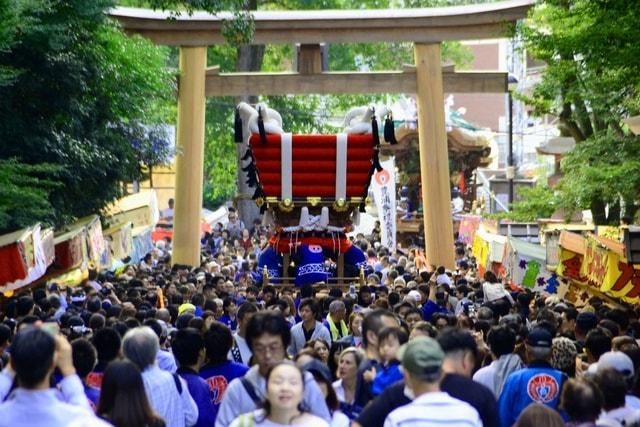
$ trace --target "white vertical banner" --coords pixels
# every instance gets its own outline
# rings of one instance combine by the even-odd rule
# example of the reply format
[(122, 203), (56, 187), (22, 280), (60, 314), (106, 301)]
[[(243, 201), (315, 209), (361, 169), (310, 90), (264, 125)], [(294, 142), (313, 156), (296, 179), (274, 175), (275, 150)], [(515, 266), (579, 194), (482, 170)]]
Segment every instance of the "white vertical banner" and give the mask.
[(391, 157), (387, 160), (380, 162), (384, 170), (375, 172), (372, 179), (373, 193), (378, 213), (378, 217), (381, 223), (381, 244), (389, 249), (392, 253), (396, 253), (396, 199), (395, 176), (395, 164), (394, 157)]

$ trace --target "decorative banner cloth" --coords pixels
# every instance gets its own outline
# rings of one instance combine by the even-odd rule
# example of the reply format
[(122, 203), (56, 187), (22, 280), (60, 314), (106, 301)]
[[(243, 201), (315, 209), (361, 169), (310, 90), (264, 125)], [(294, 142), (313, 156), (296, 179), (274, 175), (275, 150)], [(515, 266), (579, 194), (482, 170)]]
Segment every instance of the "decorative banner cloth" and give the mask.
[[(12, 245), (6, 245), (1, 249), (9, 249), (0, 253), (2, 257), (0, 264), (9, 271), (24, 273), (13, 277), (17, 280), (14, 280), (10, 282), (4, 278), (0, 291), (1, 292), (13, 291), (29, 284), (42, 277), (53, 260), (51, 240), (53, 235), (47, 230), (41, 232), (41, 225), (37, 224), (29, 229)], [(19, 264), (19, 268), (16, 269), (10, 265), (14, 263)], [(14, 253), (22, 256), (13, 257)], [(13, 247), (15, 251), (9, 250)], [(46, 242), (42, 240), (46, 237)], [(10, 278), (7, 274), (5, 277)], [(5, 261), (9, 263), (5, 265)]]
[(489, 248), (489, 240), (488, 233), (481, 230), (477, 230), (479, 231), (475, 233), (472, 248), (472, 255), (475, 257), (479, 276), (482, 277), (487, 270), (488, 266), (490, 249)]
[(89, 250), (89, 258), (95, 267), (99, 267), (102, 254), (104, 250), (104, 238), (102, 232), (101, 222), (98, 216), (94, 216), (96, 217), (90, 221), (87, 226), (87, 246)]
[(324, 256), (322, 247), (315, 245), (304, 245), (299, 248), (298, 252), (301, 256), (301, 260), (295, 280), (296, 287), (305, 284), (312, 284), (320, 282), (326, 282), (328, 279), (328, 274), (324, 267)]
[(640, 266), (631, 264), (626, 259), (618, 250), (614, 250), (617, 242), (612, 242), (608, 248), (606, 239), (598, 239), (589, 236), (585, 241), (585, 252), (580, 271), (581, 275), (585, 277), (590, 285), (597, 287), (605, 294), (630, 303), (636, 303), (640, 301), (640, 270)]
[(510, 280), (513, 285), (525, 287), (534, 291), (555, 293), (557, 288), (557, 281), (554, 275), (546, 269), (546, 251), (544, 247), (538, 244), (530, 243), (520, 239), (509, 237), (504, 259), (503, 265)]
[(131, 263), (138, 263), (145, 255), (153, 250), (154, 246), (152, 238), (153, 226), (147, 227), (140, 227), (133, 230), (132, 248), (131, 257)]
[(381, 223), (381, 244), (389, 249), (392, 253), (396, 253), (396, 203), (395, 180), (395, 165), (394, 156), (389, 159), (380, 162), (383, 170), (374, 173), (371, 183), (379, 219)]
[(459, 215), (460, 221), (458, 236), (458, 240), (466, 244), (472, 244), (474, 241), (474, 236), (480, 225), (481, 220), (481, 216), (471, 215)]
[(274, 250), (271, 246), (267, 246), (261, 253), (259, 257), (257, 273), (259, 273), (260, 277), (259, 282), (262, 283), (262, 273), (265, 265), (267, 268), (270, 283), (280, 283), (280, 279), (282, 275), (283, 257)]

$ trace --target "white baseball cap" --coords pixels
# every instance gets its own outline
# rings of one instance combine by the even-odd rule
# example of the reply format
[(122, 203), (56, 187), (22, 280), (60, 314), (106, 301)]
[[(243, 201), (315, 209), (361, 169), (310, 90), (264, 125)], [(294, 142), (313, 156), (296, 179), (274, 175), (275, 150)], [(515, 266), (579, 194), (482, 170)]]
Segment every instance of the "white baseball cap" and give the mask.
[(619, 351), (611, 351), (603, 354), (599, 359), (597, 363), (596, 372), (598, 372), (606, 368), (613, 368), (624, 375), (626, 377), (630, 377), (634, 375), (634, 367), (632, 359), (624, 353)]
[(418, 304), (421, 302), (422, 298), (422, 297), (419, 291), (415, 290), (411, 290), (407, 295), (409, 297), (413, 298), (413, 299), (417, 305)]

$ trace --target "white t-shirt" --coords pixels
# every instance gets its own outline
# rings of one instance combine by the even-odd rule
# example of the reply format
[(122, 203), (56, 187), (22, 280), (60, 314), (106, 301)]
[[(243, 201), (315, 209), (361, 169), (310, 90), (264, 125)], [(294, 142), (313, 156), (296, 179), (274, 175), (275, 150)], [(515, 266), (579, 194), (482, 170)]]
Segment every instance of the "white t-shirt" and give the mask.
[(513, 299), (501, 283), (496, 283), (484, 282), (482, 287), (484, 296), (484, 302), (490, 302), (505, 297), (509, 300), (512, 305), (514, 303)]
[(297, 419), (294, 419), (291, 424), (281, 424), (270, 421), (265, 416), (265, 411), (261, 409), (245, 414), (243, 414), (236, 418), (230, 425), (230, 427), (283, 427), (293, 425), (298, 425), (308, 427), (329, 427), (329, 424), (324, 420), (312, 414), (307, 413)]
[(171, 221), (173, 220), (174, 214), (174, 209), (172, 208), (168, 208), (161, 211), (161, 218), (167, 219)]

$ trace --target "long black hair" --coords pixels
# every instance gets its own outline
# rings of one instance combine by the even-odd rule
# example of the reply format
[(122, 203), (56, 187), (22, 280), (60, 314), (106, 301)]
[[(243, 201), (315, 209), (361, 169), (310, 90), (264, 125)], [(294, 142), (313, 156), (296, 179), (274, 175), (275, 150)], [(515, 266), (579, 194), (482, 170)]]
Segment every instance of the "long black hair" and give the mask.
[(312, 372), (313, 377), (317, 383), (324, 383), (327, 389), (327, 395), (325, 401), (331, 413), (335, 412), (336, 410), (340, 409), (340, 404), (336, 394), (335, 390), (331, 381), (323, 376), (316, 373)]
[(140, 371), (134, 363), (127, 360), (116, 361), (110, 363), (105, 370), (101, 390), (97, 414), (105, 418), (115, 426), (120, 427), (142, 426), (147, 427), (165, 427), (165, 422), (152, 410), (145, 391)]

